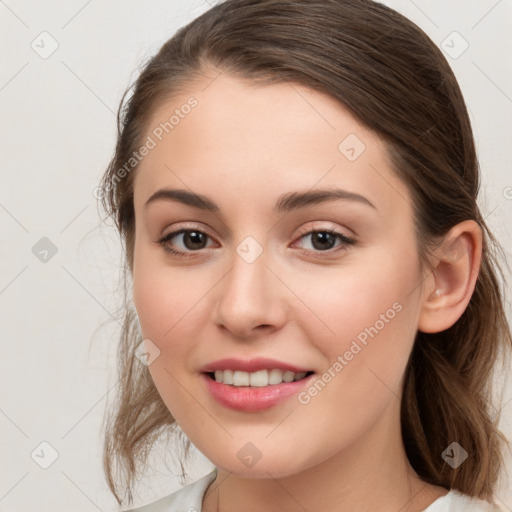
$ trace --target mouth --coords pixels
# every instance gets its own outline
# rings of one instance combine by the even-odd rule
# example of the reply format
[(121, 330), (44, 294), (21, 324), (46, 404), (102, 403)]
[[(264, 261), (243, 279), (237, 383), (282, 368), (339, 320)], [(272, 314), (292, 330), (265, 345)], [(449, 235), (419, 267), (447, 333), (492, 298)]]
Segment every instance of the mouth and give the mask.
[(248, 372), (236, 370), (218, 370), (207, 372), (203, 372), (210, 380), (233, 387), (259, 388), (277, 386), (283, 383), (297, 382), (306, 379), (315, 373), (314, 371), (300, 372), (295, 372), (273, 368), (261, 370), (254, 372)]
[(311, 371), (292, 372), (272, 369), (266, 370), (260, 370), (252, 372), (225, 369), (225, 370), (206, 371), (199, 374), (208, 394), (221, 405), (232, 410), (247, 413), (261, 412), (271, 409), (291, 399), (299, 393), (315, 379), (315, 372)]

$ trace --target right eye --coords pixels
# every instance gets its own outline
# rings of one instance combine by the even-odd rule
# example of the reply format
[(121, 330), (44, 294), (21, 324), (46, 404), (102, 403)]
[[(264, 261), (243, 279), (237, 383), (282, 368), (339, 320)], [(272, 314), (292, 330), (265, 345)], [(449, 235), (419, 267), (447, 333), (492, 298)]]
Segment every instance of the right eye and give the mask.
[[(210, 238), (207, 234), (202, 231), (195, 229), (179, 229), (181, 230), (174, 231), (161, 238), (158, 242), (166, 252), (182, 257), (190, 257), (195, 255), (191, 253), (197, 252), (205, 248), (204, 245), (206, 241)], [(172, 239), (181, 237), (184, 249), (176, 249), (171, 246)]]

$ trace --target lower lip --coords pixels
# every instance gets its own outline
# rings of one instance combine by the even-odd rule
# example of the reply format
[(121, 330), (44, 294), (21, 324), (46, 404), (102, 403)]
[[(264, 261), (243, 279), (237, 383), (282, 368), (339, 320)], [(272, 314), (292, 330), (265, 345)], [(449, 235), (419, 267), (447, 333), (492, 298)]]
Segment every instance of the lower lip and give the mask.
[(308, 384), (315, 375), (315, 373), (301, 380), (262, 387), (251, 387), (245, 386), (239, 387), (220, 383), (211, 378), (206, 374), (200, 374), (211, 396), (221, 404), (232, 409), (240, 411), (251, 412), (266, 410), (279, 404), (294, 395), (298, 393)]

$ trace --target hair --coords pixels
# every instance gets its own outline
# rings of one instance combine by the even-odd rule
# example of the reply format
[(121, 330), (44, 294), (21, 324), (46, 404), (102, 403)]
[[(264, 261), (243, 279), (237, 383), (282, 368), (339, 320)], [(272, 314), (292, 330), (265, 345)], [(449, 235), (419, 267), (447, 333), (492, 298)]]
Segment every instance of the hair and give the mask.
[[(178, 30), (144, 66), (135, 83), (124, 92), (117, 116), (118, 137), (114, 154), (99, 184), (103, 208), (114, 221), (123, 244), (125, 301), (118, 353), (119, 391), (115, 406), (105, 421), (104, 469), (109, 487), (121, 505), (121, 488), (132, 504), (132, 490), (139, 471), (146, 464), (149, 450), (162, 433), (175, 431), (176, 423), (160, 396), (146, 367), (133, 356), (142, 339), (136, 313), (129, 299), (129, 286), (133, 269), (135, 217), (133, 199), (133, 183), (137, 165), (129, 172), (120, 172), (148, 135), (152, 113), (169, 97), (183, 91), (198, 78), (222, 72), (257, 84), (296, 83), (326, 94), (342, 103), (355, 117), (384, 141), (394, 173), (406, 184), (413, 200), (415, 233), (419, 257), (428, 267), (429, 257), (450, 228), (464, 220), (473, 219), (483, 231), (482, 259), (474, 291), (465, 312), (451, 328), (438, 333), (417, 333), (404, 375), (401, 414), (402, 439), (411, 465), (423, 481), (491, 501), (503, 469), (503, 450), (508, 441), (497, 427), (499, 416), (492, 404), (492, 377), (496, 362), (508, 354), (512, 340), (504, 309), (505, 277), (500, 262), (504, 252), (485, 223), (476, 201), (480, 185), (479, 166), (469, 117), (458, 82), (441, 51), (421, 29), (393, 9), (369, 0), (230, 0), (220, 3)], [(440, 455), (455, 440), (471, 455), (454, 470)], [(185, 456), (191, 441), (184, 440)]]

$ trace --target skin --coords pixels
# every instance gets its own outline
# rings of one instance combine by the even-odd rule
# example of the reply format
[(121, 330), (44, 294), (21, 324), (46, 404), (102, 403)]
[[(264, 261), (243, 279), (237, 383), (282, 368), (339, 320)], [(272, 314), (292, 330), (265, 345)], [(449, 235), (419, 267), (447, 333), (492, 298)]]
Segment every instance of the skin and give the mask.
[[(448, 328), (461, 316), (472, 294), (480, 262), (481, 231), (472, 220), (455, 226), (447, 236), (456, 252), (438, 249), (434, 274), (421, 266), (415, 242), (411, 196), (405, 185), (394, 175), (382, 141), (332, 98), (296, 84), (257, 85), (222, 73), (214, 80), (209, 76), (188, 86), (186, 91), (161, 104), (152, 117), (148, 133), (194, 95), (199, 104), (141, 160), (134, 182), (136, 229), (133, 275), (133, 297), (144, 337), (157, 346), (161, 353), (148, 368), (157, 388), (174, 418), (196, 447), (218, 468), (218, 479), (209, 487), (203, 502), (203, 512), (239, 510), (242, 502), (246, 511), (421, 511), (448, 491), (421, 481), (407, 460), (400, 433), (401, 380), (418, 329), (431, 333)], [(292, 397), (279, 406), (258, 413), (238, 412), (220, 405), (208, 394), (199, 377), (199, 367), (220, 358), (267, 356), (312, 369), (320, 375), (346, 352), (357, 335), (374, 324), (396, 302), (402, 309), (307, 405)], [(337, 187), (365, 196), (376, 208), (351, 200), (334, 200), (283, 214), (271, 210), (282, 193)], [(152, 193), (163, 187), (190, 190), (207, 196), (221, 207), (218, 213), (205, 212), (180, 203), (162, 200), (143, 206)], [(167, 234), (185, 227), (207, 234), (203, 246), (193, 244), (180, 234), (167, 243), (175, 249), (195, 254), (190, 259), (169, 254), (157, 241)], [(335, 239), (330, 250), (305, 233), (330, 229), (357, 240), (352, 246)], [(349, 161), (337, 146), (350, 134), (356, 134), (367, 148), (355, 161)], [(235, 250), (248, 235), (254, 238), (264, 251), (253, 263), (247, 263)], [(251, 468), (243, 464), (236, 453), (250, 441), (262, 456)]]

